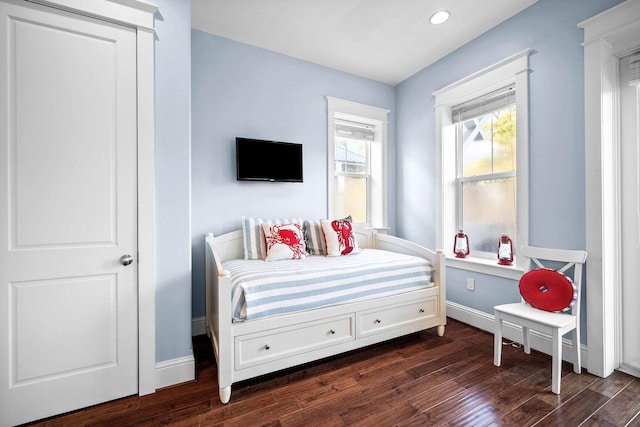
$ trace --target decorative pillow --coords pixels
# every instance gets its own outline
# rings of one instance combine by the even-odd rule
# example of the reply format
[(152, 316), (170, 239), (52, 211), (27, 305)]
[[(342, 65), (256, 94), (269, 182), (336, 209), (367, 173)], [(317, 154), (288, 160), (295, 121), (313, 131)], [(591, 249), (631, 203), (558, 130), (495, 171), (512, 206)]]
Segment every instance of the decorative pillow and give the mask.
[(301, 224), (280, 224), (270, 225), (262, 223), (262, 227), (265, 238), (267, 253), (264, 261), (273, 261), (289, 259), (306, 259), (304, 236)]
[(303, 229), (305, 237), (305, 242), (307, 253), (311, 255), (322, 255), (326, 254), (326, 243), (324, 233), (320, 221), (305, 220), (303, 224)]
[(327, 256), (337, 256), (358, 253), (359, 250), (351, 222), (347, 219), (335, 220), (332, 221), (324, 219), (320, 221), (325, 236), (327, 251)]
[(250, 218), (242, 217), (243, 242), (244, 248), (244, 258), (254, 260), (259, 259), (261, 260), (265, 258), (267, 254), (265, 240), (263, 231), (261, 227), (263, 223), (271, 225), (278, 224), (302, 224), (303, 220), (301, 219), (270, 219)]
[(529, 305), (542, 310), (554, 312), (565, 312), (570, 311), (577, 299), (577, 288), (571, 279), (563, 274), (548, 268), (539, 268), (525, 273), (520, 280), (519, 285), (520, 294)]

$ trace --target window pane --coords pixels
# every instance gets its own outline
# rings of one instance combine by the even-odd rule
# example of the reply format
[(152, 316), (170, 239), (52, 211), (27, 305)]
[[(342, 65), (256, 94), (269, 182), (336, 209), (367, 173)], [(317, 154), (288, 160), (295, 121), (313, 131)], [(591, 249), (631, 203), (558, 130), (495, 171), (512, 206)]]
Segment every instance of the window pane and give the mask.
[(368, 172), (367, 161), (367, 141), (338, 137), (336, 134), (335, 147), (335, 169), (337, 173), (348, 173), (367, 174)]
[(466, 177), (471, 176), (511, 171), (516, 169), (516, 118), (515, 105), (494, 112), (461, 122), (459, 126), (462, 143), (462, 159), (463, 167), (462, 176)]
[(463, 229), (469, 237), (470, 251), (496, 252), (499, 238), (501, 234), (506, 233), (515, 241), (516, 221), (515, 202), (515, 178), (504, 178), (463, 184)]
[(367, 198), (367, 192), (366, 190), (367, 182), (366, 178), (342, 176), (336, 176), (335, 188), (334, 215), (338, 218), (342, 218), (351, 215), (353, 222), (360, 223), (365, 223), (367, 220), (366, 214)]

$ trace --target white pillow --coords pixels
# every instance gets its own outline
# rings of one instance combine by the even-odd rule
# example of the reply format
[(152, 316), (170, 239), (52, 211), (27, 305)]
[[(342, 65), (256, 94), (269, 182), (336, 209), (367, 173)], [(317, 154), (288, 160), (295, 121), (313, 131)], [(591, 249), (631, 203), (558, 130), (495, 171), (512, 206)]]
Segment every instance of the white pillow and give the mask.
[(306, 259), (304, 235), (301, 224), (277, 224), (271, 225), (263, 223), (261, 226), (264, 233), (267, 252), (266, 253), (265, 261), (272, 261), (296, 259)]
[(301, 219), (272, 219), (250, 218), (242, 217), (243, 242), (244, 250), (244, 258), (254, 260), (259, 259), (261, 260), (265, 258), (267, 253), (266, 250), (264, 234), (260, 224), (266, 223), (270, 225), (277, 224), (291, 224), (295, 223), (302, 224), (303, 220)]
[(359, 250), (351, 222), (347, 219), (335, 220), (332, 221), (324, 219), (320, 221), (325, 236), (327, 252), (327, 256), (338, 256), (358, 253)]

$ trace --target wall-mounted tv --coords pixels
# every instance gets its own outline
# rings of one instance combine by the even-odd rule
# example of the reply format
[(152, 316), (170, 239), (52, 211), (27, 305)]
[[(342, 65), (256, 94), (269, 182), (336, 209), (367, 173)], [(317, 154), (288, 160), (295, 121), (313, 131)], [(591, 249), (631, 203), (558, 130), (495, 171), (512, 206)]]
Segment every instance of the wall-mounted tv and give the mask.
[(242, 181), (303, 182), (303, 161), (302, 144), (277, 141), (273, 141), (236, 137), (236, 154), (237, 180)]

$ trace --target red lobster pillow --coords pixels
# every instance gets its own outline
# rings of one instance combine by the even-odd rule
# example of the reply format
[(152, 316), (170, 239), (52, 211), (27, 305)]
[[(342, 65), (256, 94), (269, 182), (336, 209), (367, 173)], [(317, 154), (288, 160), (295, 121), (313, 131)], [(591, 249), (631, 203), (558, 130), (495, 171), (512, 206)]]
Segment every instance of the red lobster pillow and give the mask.
[(300, 224), (279, 224), (271, 225), (262, 223), (261, 225), (264, 233), (266, 245), (266, 254), (265, 261), (273, 261), (289, 259), (306, 259), (304, 235)]
[(563, 274), (548, 268), (539, 268), (525, 273), (520, 280), (519, 285), (520, 294), (529, 305), (542, 310), (554, 312), (565, 312), (570, 311), (577, 299), (577, 288), (571, 279)]
[(327, 251), (327, 256), (337, 256), (358, 253), (359, 251), (352, 224), (348, 219), (332, 220), (332, 221), (324, 219), (320, 221), (325, 236)]

